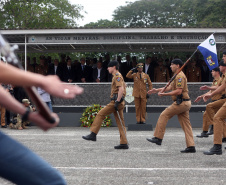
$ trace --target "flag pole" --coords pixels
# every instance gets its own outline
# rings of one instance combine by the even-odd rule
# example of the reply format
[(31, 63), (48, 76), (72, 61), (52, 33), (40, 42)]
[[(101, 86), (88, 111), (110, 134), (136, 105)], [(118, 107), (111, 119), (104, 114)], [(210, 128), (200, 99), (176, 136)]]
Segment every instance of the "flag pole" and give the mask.
[(174, 74), (174, 75), (169, 81), (163, 89), (163, 90), (160, 91), (162, 94), (170, 84), (176, 77), (183, 69), (188, 62), (190, 61), (193, 56), (197, 51), (198, 50), (197, 48), (194, 52), (189, 58), (178, 71), (178, 72)]

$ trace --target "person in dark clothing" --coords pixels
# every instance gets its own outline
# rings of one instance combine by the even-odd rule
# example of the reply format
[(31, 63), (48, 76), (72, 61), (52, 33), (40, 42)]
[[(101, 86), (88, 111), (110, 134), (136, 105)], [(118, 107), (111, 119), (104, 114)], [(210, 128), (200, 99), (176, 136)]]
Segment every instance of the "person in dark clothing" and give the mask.
[(106, 79), (107, 73), (106, 69), (102, 67), (102, 62), (98, 61), (97, 64), (97, 68), (94, 68), (93, 71), (93, 82), (98, 82), (96, 83), (102, 82), (106, 82)]
[(78, 67), (76, 72), (77, 82), (82, 82), (84, 83), (89, 82), (93, 82), (92, 73), (92, 68), (89, 66), (85, 65), (85, 58), (81, 58), (80, 61), (80, 65)]
[(126, 78), (127, 73), (133, 68), (132, 65), (132, 64), (131, 60), (130, 55), (126, 55), (126, 62), (121, 63), (121, 67), (120, 65), (121, 69), (121, 73), (126, 83), (127, 82), (132, 82), (132, 79), (130, 79)]
[(148, 74), (152, 82), (154, 82), (154, 71), (155, 65), (152, 61), (152, 58), (148, 56), (147, 55), (145, 62), (144, 67), (143, 71), (144, 69), (144, 73)]

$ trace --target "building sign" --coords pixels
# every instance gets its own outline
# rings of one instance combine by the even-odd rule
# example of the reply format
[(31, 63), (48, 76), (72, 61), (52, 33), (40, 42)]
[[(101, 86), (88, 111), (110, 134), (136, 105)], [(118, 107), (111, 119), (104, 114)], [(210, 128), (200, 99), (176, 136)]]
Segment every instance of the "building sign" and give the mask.
[[(106, 34), (100, 35), (95, 34), (91, 35), (78, 35), (74, 34), (76, 35), (45, 35), (47, 36), (37, 35), (29, 36), (28, 39), (28, 43), (69, 43), (73, 44), (74, 43), (79, 44), (94, 43), (92, 44), (101, 43), (105, 44), (110, 43), (161, 43), (165, 42), (174, 43), (189, 43), (193, 42), (196, 43), (200, 43), (205, 40), (209, 37), (209, 35), (205, 35), (199, 34), (201, 35), (189, 34), (177, 34), (179, 35), (173, 34), (138, 34), (110, 34), (104, 35)], [(215, 38), (216, 42), (225, 42), (226, 40), (224, 35), (215, 36)]]

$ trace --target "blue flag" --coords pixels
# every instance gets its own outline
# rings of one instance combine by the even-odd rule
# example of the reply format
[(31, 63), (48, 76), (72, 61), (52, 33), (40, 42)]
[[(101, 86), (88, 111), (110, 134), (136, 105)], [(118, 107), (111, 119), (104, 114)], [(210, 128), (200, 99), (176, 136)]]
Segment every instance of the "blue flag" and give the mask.
[(213, 68), (218, 67), (218, 60), (217, 55), (216, 44), (213, 34), (211, 35), (203, 42), (198, 46), (199, 51), (201, 52), (207, 65), (210, 70), (215, 69)]

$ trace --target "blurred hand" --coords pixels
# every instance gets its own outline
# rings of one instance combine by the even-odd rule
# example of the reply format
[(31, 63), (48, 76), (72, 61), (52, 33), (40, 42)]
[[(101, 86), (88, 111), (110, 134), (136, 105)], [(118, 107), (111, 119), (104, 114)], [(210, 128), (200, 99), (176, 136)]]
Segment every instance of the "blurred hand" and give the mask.
[(200, 101), (202, 98), (203, 97), (199, 96), (195, 99), (194, 103), (195, 101), (196, 103)]
[(53, 118), (54, 116), (55, 122), (54, 124), (51, 124), (45, 119), (37, 112), (31, 112), (29, 115), (29, 120), (36, 123), (42, 130), (46, 131), (51, 128), (56, 127), (59, 123), (60, 120), (59, 119), (58, 115), (54, 113), (50, 114), (52, 115)]
[(115, 101), (115, 103), (114, 107), (117, 112), (118, 110), (118, 106), (119, 102), (117, 101)]
[(211, 99), (211, 95), (209, 94), (205, 95), (203, 98), (204, 102), (206, 102), (210, 97)]
[(150, 90), (146, 93), (151, 94), (156, 94), (158, 92), (157, 89), (154, 88)]
[(209, 87), (205, 85), (203, 86), (202, 87), (201, 85), (200, 90), (209, 90)]
[[(73, 98), (77, 95), (79, 95), (83, 93), (83, 88), (80, 87), (76, 85), (64, 84), (63, 83), (56, 75), (48, 75), (50, 76), (46, 76), (41, 88), (43, 89), (50, 94), (57, 97), (61, 98), (70, 99), (68, 98)], [(68, 92), (69, 93), (65, 93), (65, 88)]]
[(164, 96), (165, 93), (159, 92), (158, 95), (159, 96), (161, 97)]

